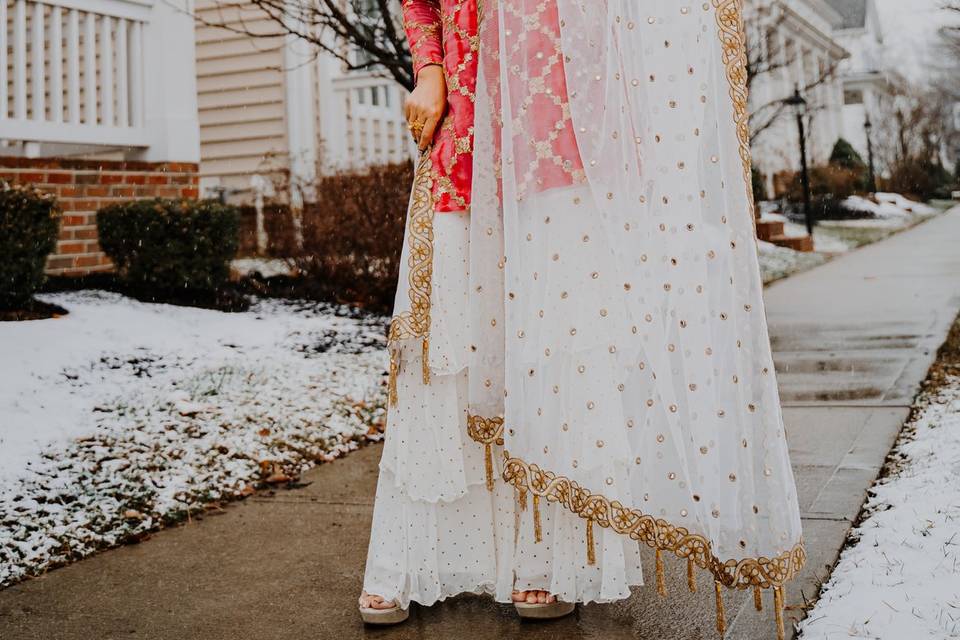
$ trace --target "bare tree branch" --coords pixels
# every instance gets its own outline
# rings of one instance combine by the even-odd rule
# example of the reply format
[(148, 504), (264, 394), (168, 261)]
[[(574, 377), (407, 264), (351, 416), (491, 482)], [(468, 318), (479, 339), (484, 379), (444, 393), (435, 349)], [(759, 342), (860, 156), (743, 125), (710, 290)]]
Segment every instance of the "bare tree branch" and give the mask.
[[(747, 47), (747, 86), (753, 96), (757, 94), (752, 90), (765, 80), (786, 71), (797, 63), (796, 48), (788, 50), (777, 35), (789, 15), (779, 7), (779, 1), (773, 0), (755, 6), (746, 19)], [(788, 95), (775, 97), (763, 104), (752, 103), (750, 119), (751, 143), (775, 125), (788, 110), (783, 101)], [(808, 111), (811, 113), (825, 109), (826, 105), (817, 104), (813, 90), (834, 80), (841, 61), (832, 59), (826, 69), (818, 69), (814, 78), (798, 87), (808, 100)]]
[[(195, 17), (202, 24), (258, 39), (283, 37), (292, 35), (313, 45), (318, 51), (332, 56), (341, 62), (347, 71), (368, 71), (392, 78), (410, 91), (414, 84), (411, 66), (411, 57), (396, 5), (392, 0), (248, 0), (242, 3), (215, 0), (217, 19), (206, 18), (200, 10)], [(269, 28), (252, 28), (243, 17), (244, 13), (256, 15), (271, 23)], [(225, 16), (225, 10), (235, 10), (242, 18), (237, 21), (228, 21)]]

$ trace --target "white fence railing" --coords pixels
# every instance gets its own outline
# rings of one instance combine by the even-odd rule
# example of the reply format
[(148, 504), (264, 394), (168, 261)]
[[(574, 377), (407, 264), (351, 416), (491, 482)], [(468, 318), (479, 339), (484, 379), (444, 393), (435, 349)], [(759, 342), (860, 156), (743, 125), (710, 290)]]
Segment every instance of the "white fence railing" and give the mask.
[(7, 27), (0, 30), (0, 139), (9, 141), (80, 145), (142, 147), (149, 145), (145, 122), (145, 102), (144, 33), (150, 21), (152, 2), (127, 0), (0, 0), (0, 23)]
[(330, 126), (322, 126), (325, 162), (328, 168), (354, 168), (406, 160), (416, 154), (416, 147), (408, 131), (402, 108), (404, 92), (393, 80), (364, 74), (345, 74), (332, 79), (333, 94), (321, 112), (321, 118), (329, 118)]

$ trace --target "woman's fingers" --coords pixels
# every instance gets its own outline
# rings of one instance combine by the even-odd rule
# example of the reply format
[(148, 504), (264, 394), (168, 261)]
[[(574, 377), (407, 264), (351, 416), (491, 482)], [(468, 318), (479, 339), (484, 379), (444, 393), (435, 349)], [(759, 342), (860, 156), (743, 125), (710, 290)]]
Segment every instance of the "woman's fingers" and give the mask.
[(439, 116), (429, 116), (424, 125), (418, 143), (419, 149), (422, 151), (429, 147), (433, 139), (436, 128), (440, 120)]
[(446, 107), (446, 83), (442, 67), (437, 64), (424, 66), (419, 72), (416, 85), (405, 101), (405, 113), (410, 130), (416, 143), (421, 151), (429, 147), (433, 140), (437, 128), (443, 117)]
[(442, 120), (443, 112), (442, 105), (425, 104), (412, 94), (405, 104), (406, 117), (410, 131), (421, 151), (429, 147), (434, 137), (437, 127)]

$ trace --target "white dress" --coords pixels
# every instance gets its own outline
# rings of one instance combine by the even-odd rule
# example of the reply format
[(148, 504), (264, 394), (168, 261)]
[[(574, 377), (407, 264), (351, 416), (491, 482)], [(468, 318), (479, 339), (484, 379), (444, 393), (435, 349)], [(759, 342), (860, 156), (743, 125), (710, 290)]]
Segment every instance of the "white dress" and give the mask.
[[(429, 196), (430, 161), (422, 162), (411, 201), (403, 272), (390, 339), (393, 391), (365, 585), (369, 593), (428, 604), (459, 591), (487, 591), (505, 602), (515, 589), (545, 589), (570, 602), (624, 599), (641, 580), (639, 549), (647, 546), (657, 555), (657, 585), (663, 591), (662, 553), (688, 560), (688, 572), (707, 571), (715, 580), (718, 605), (724, 588), (773, 590), (781, 635), (782, 587), (805, 563), (797, 497), (788, 455), (763, 306), (752, 217), (741, 0), (716, 0), (689, 4), (666, 0), (502, 0), (483, 3), (476, 110), (472, 207), (469, 214), (433, 214)], [(557, 122), (544, 122), (544, 105), (560, 106)], [(546, 81), (560, 67), (565, 86)], [(557, 141), (572, 132), (576, 144), (564, 146)]]

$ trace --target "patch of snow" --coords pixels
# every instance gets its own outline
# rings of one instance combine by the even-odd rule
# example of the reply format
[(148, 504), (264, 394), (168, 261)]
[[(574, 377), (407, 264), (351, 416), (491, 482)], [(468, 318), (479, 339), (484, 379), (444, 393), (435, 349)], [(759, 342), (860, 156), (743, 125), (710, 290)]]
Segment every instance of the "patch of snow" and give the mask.
[(920, 398), (920, 413), (911, 424), (894, 451), (903, 462), (896, 472), (873, 487), (867, 506), (867, 517), (853, 533), (856, 543), (844, 551), (817, 604), (800, 627), (802, 640), (826, 640), (854, 638), (901, 640), (912, 638), (960, 638), (960, 445), (960, 377), (954, 377), (940, 390)]
[(788, 218), (783, 214), (778, 211), (771, 211), (762, 213), (761, 218), (762, 221), (771, 221), (782, 222), (786, 223), (790, 222)]
[(259, 300), (245, 313), (231, 313), (138, 302), (113, 293), (89, 291), (38, 296), (71, 312), (60, 319), (0, 323), (0, 586), (140, 535), (207, 504), (244, 495), (265, 478), (289, 478), (318, 462), (331, 459), (371, 439), (378, 440), (385, 417), (385, 319), (358, 315), (347, 308), (310, 302)]
[(758, 255), (762, 280), (767, 283), (816, 266), (826, 261), (826, 257), (817, 253), (809, 253), (796, 251), (788, 248), (781, 247), (765, 241), (758, 241)]
[(239, 277), (246, 277), (258, 273), (260, 277), (267, 278), (278, 276), (290, 276), (295, 275), (296, 271), (294, 267), (287, 261), (282, 259), (254, 258), (238, 258), (231, 261), (230, 265), (232, 273)]
[(936, 213), (936, 209), (925, 204), (913, 201), (899, 194), (894, 193), (879, 192), (875, 194), (876, 199), (882, 204), (888, 204), (903, 211), (917, 215), (931, 215)]
[(832, 254), (844, 253), (851, 249), (851, 245), (833, 235), (824, 232), (822, 224), (814, 228), (814, 250), (819, 253)]

